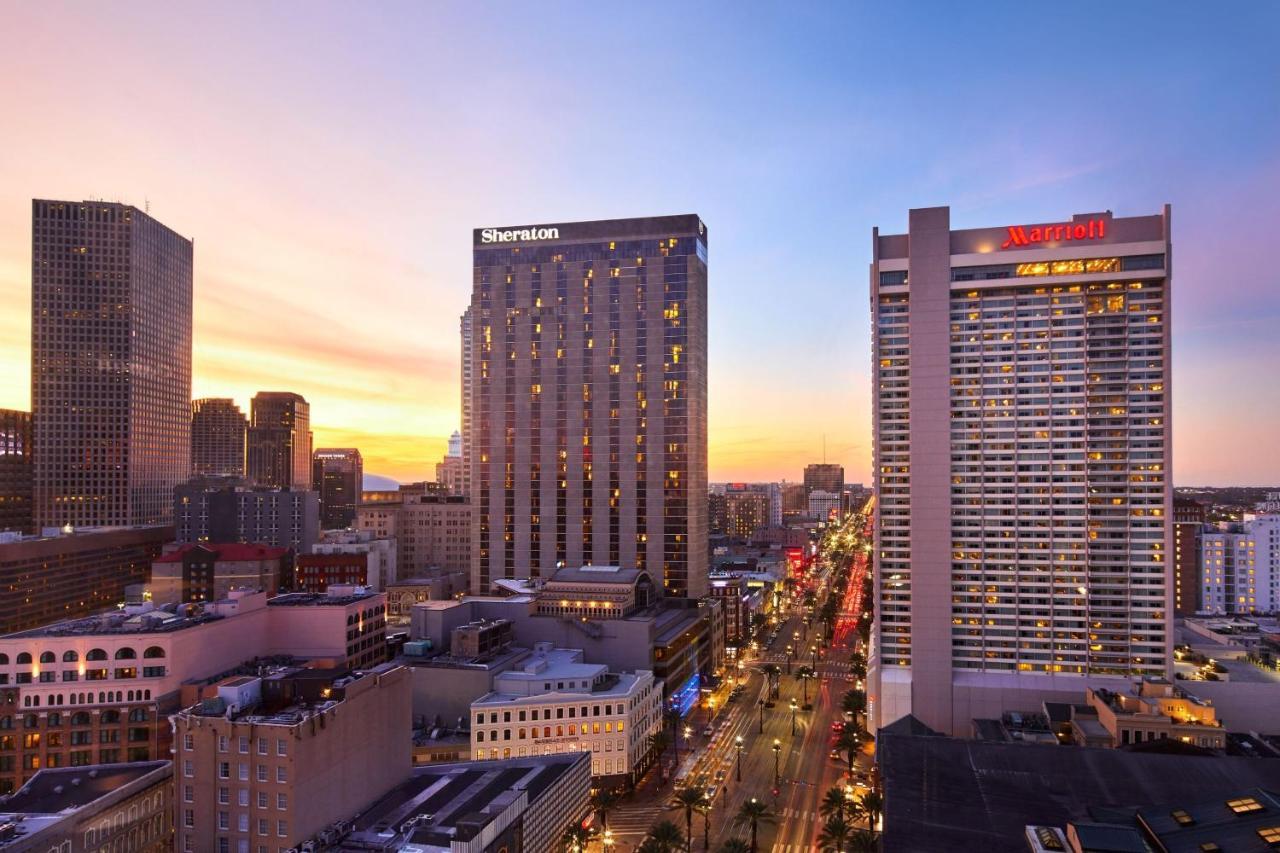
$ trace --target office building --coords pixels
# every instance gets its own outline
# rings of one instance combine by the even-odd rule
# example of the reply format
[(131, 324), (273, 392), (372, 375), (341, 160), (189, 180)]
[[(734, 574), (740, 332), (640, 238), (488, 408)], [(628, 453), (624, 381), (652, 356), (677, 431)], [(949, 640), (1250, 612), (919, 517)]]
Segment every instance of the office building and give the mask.
[(140, 762), (41, 769), (19, 790), (0, 802), (0, 851), (7, 853), (66, 853), (73, 851), (119, 851), (131, 853), (169, 853), (173, 850), (172, 765), (168, 759)]
[(167, 525), (126, 528), (92, 528), (70, 531), (49, 530), (46, 535), (21, 536), (13, 533), (0, 533), (0, 634), (31, 629), (60, 620), (85, 616), (114, 608), (124, 601), (126, 587), (147, 582), (153, 560), (159, 556), (165, 543), (172, 539), (174, 527)]
[(731, 483), (726, 485), (721, 495), (712, 495), (712, 513), (720, 517), (712, 519), (711, 532), (727, 535), (734, 539), (747, 540), (759, 529), (780, 525), (782, 516), (780, 491), (775, 484), (757, 484)]
[(309, 554), (321, 535), (319, 497), (316, 491), (247, 486), (244, 481), (230, 478), (194, 478), (174, 489), (175, 538), (180, 542), (224, 542), (253, 543), (291, 549), (296, 554)]
[(1197, 501), (1175, 496), (1174, 501), (1173, 538), (1173, 551), (1174, 613), (1178, 616), (1192, 616), (1201, 609), (1202, 575), (1202, 529), (1207, 520), (1207, 507)]
[(471, 495), (472, 459), (473, 438), (472, 397), (473, 358), (472, 343), (472, 307), (467, 307), (460, 319), (461, 365), (461, 417), (460, 454), (462, 461), (462, 494), (469, 499)]
[(218, 544), (201, 542), (180, 544), (153, 560), (149, 584), (152, 601), (159, 605), (212, 601), (227, 598), (232, 589), (263, 591), (273, 596), (290, 583), (293, 566), (293, 556), (289, 549), (255, 544)]
[(344, 529), (353, 525), (363, 490), (363, 462), (360, 450), (353, 448), (325, 448), (314, 451), (312, 481), (313, 487), (320, 495), (321, 523), (324, 530)]
[(653, 672), (611, 673), (606, 665), (585, 663), (579, 650), (559, 649), (543, 642), (520, 665), (494, 676), (494, 690), (471, 704), (472, 759), (500, 759), (580, 751), (592, 753), (592, 774), (618, 784), (636, 781), (652, 756), (651, 739), (663, 726), (661, 685), (654, 682)]
[(191, 401), (191, 476), (244, 477), (248, 420), (231, 398), (205, 398)]
[(804, 468), (803, 483), (806, 495), (810, 495), (813, 491), (818, 490), (838, 495), (842, 492), (844, 484), (844, 468), (837, 463), (811, 463)]
[(1225, 523), (1203, 527), (1200, 534), (1202, 577), (1200, 588), (1200, 609), (1211, 614), (1271, 614), (1280, 609), (1280, 514), (1266, 514), (1241, 523)]
[(302, 396), (291, 392), (259, 392), (251, 400), (251, 420), (247, 435), (246, 467), (248, 479), (258, 486), (308, 490), (312, 488), (312, 433), (310, 427), (310, 406)]
[(653, 571), (669, 596), (698, 598), (707, 590), (707, 234), (699, 217), (688, 215), (507, 229), (477, 229), (474, 234), (474, 287), (471, 304), (471, 416), (473, 531), (472, 590), (488, 590), (495, 579), (546, 577), (559, 565), (616, 565)]
[(465, 498), (446, 495), (437, 491), (402, 488), (399, 493), (386, 499), (362, 504), (357, 512), (356, 527), (377, 537), (394, 539), (397, 545), (398, 568), (397, 577), (403, 580), (428, 576), (440, 572), (471, 572), (472, 508)]
[(33, 461), (31, 413), (23, 411), (0, 409), (0, 532), (14, 532), (22, 534), (34, 533), (33, 498)]
[(188, 476), (190, 457), (193, 244), (132, 205), (93, 201), (75, 202), (35, 199), (32, 203), (32, 413), (34, 429), (34, 511), (36, 528), (146, 525), (171, 522), (172, 488)]
[(466, 492), (464, 480), (464, 462), (462, 452), (462, 438), (460, 432), (456, 431), (450, 436), (447, 453), (440, 462), (436, 464), (436, 482), (443, 486), (450, 495), (466, 496)]
[(819, 489), (815, 489), (808, 494), (808, 518), (824, 522), (839, 519), (842, 505), (842, 498), (840, 493), (834, 493)]
[[(313, 546), (312, 555), (351, 555), (363, 558), (359, 564), (363, 571), (365, 579), (357, 584), (368, 586), (376, 591), (385, 591), (386, 587), (396, 582), (398, 561), (397, 544), (394, 539), (378, 539), (368, 531), (347, 529), (339, 531), (327, 531), (320, 542)], [(339, 582), (330, 577), (326, 583)]]
[(1170, 675), (1172, 634), (1169, 288), (1170, 212), (1121, 219), (1109, 213), (1080, 215), (1060, 224), (951, 230), (949, 208), (911, 210), (907, 235), (873, 235), (871, 302), (873, 317), (876, 611), (869, 698), (874, 729), (910, 713), (938, 732), (965, 731), (969, 718), (998, 716), (1016, 689), (1078, 697), (1086, 681)]
[(550, 851), (556, 849), (566, 828), (584, 820), (590, 812), (591, 764), (587, 753), (572, 753), (494, 761), (453, 763), (416, 768), (409, 779), (351, 822), (350, 832), (331, 842), (318, 842), (316, 853), (366, 853), (370, 851), (451, 851), (455, 853), (503, 853), (507, 851)]
[(361, 672), (291, 669), (264, 677), (239, 676), (217, 685), (215, 694), (173, 715), (175, 800), (178, 812), (176, 850), (282, 850), (297, 847), (342, 819), (353, 817), (410, 777), (411, 724), (408, 670), (389, 664)]
[[(385, 596), (360, 589), (333, 587), (324, 595), (289, 594), (269, 598), (267, 593), (232, 589), (226, 599), (187, 606), (156, 607), (152, 602), (125, 606), (103, 614), (58, 622), (0, 637), (0, 730), (20, 723), (36, 736), (0, 741), (0, 754), (13, 760), (0, 762), (0, 794), (13, 791), (40, 768), (151, 760), (168, 755), (170, 728), (165, 715), (179, 707), (182, 690), (255, 660), (254, 669), (275, 657), (316, 661), (332, 667), (366, 668), (386, 660)], [(35, 715), (30, 725), (17, 715)]]

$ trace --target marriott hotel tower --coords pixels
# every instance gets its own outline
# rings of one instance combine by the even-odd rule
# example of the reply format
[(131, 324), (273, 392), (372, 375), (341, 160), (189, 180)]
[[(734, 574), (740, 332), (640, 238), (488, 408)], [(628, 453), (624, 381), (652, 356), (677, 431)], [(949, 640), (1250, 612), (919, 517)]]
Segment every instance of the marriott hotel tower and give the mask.
[(870, 289), (873, 318), (876, 609), (869, 696), (872, 726), (883, 726), (910, 713), (939, 732), (966, 734), (973, 718), (999, 717), (1002, 711), (1037, 710), (1044, 699), (1081, 702), (1086, 684), (1122, 684), (1126, 678), (1169, 675), (1171, 658), (1170, 209), (1155, 215), (1121, 218), (1108, 213), (1077, 215), (1066, 221), (952, 231), (947, 207), (911, 210), (908, 234), (874, 235)]
[(558, 566), (613, 565), (647, 570), (668, 596), (701, 598), (707, 591), (707, 232), (698, 215), (674, 216), (474, 230), (473, 297), (467, 315), (471, 342), (469, 383), (471, 494), (473, 509), (472, 592), (485, 593), (496, 578), (548, 578)]

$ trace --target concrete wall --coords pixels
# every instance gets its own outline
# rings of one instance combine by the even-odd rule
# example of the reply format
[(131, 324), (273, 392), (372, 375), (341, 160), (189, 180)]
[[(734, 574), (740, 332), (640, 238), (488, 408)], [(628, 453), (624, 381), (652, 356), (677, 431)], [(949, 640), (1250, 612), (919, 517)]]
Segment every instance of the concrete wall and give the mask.
[(1191, 695), (1213, 702), (1218, 718), (1229, 732), (1245, 732), (1252, 731), (1264, 734), (1280, 734), (1280, 683), (1178, 681), (1178, 685)]

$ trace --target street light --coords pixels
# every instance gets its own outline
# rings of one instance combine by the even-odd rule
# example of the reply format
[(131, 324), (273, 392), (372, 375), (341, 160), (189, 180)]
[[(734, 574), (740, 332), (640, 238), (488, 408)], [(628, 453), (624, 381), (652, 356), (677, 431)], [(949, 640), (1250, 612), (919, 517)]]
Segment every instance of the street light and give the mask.
[(789, 644), (786, 648), (787, 660), (787, 675), (791, 675), (791, 668), (793, 651), (793, 647)]
[(780, 759), (781, 743), (779, 739), (775, 738), (772, 747), (775, 757), (775, 789), (780, 783), (780, 767), (779, 763)]
[(763, 734), (763, 718), (765, 706), (765, 700), (763, 699), (758, 700), (759, 714), (759, 733)]
[(797, 702), (793, 697), (790, 701), (791, 719), (791, 732), (792, 736), (796, 736), (796, 722)]
[(817, 661), (817, 645), (812, 643), (810, 648), (811, 654), (812, 666), (816, 671)]
[(742, 780), (741, 758), (744, 746), (744, 738), (739, 734), (735, 739), (735, 744), (737, 755), (737, 765), (736, 769), (737, 777), (739, 784)]
[(611, 849), (614, 843), (612, 830), (605, 829), (602, 839), (602, 845), (606, 853)]

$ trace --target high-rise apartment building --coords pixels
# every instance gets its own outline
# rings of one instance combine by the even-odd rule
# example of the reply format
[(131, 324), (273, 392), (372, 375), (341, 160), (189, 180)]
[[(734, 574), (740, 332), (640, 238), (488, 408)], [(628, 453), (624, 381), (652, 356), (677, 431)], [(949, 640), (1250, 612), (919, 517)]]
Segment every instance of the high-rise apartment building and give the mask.
[(1241, 523), (1225, 523), (1204, 527), (1200, 535), (1202, 578), (1199, 593), (1199, 609), (1216, 614), (1271, 614), (1280, 610), (1280, 514), (1265, 514)]
[(1062, 223), (951, 231), (949, 208), (911, 210), (907, 235), (873, 235), (874, 460), (878, 506), (875, 533), (877, 601), (870, 697), (873, 722), (882, 726), (910, 713), (940, 732), (967, 731), (971, 718), (999, 716), (1021, 688), (1059, 697), (1078, 696), (1086, 681), (1169, 675), (1172, 643), (1170, 377), (1170, 212), (1129, 218), (1087, 213)]
[(321, 522), (324, 529), (342, 529), (353, 525), (363, 490), (363, 462), (360, 450), (353, 448), (324, 448), (314, 451), (313, 486), (320, 494)]
[[(355, 527), (378, 538), (393, 539), (397, 546), (397, 575), (401, 580), (427, 576), (438, 572), (471, 572), (472, 506), (462, 497), (402, 489), (399, 499), (365, 503), (358, 509)], [(489, 591), (472, 589), (481, 595)]]
[(31, 413), (23, 411), (0, 409), (0, 532), (34, 533), (34, 523), (32, 503), (33, 473), (32, 428)]
[(249, 479), (258, 485), (307, 490), (312, 488), (312, 440), (309, 405), (302, 396), (291, 392), (258, 392), (251, 401), (251, 422), (247, 435), (247, 474)]
[(1175, 496), (1173, 512), (1173, 553), (1174, 613), (1178, 616), (1193, 615), (1201, 609), (1202, 578), (1202, 530), (1207, 520), (1207, 506), (1192, 499)]
[(844, 484), (844, 471), (843, 466), (833, 463), (814, 463), (806, 466), (804, 470), (803, 479), (806, 496), (817, 490), (839, 495), (842, 491)]
[(137, 208), (119, 203), (36, 200), (32, 204), (32, 409), (34, 429), (34, 510), (36, 527), (105, 526), (165, 523), (171, 519), (173, 487), (188, 476), (190, 453), (193, 244)]
[(319, 497), (316, 491), (245, 486), (244, 481), (230, 478), (194, 478), (174, 489), (174, 532), (178, 542), (252, 543), (292, 549), (295, 554), (309, 554), (321, 535)]
[[(462, 494), (469, 498), (471, 494), (472, 456), (473, 439), (472, 430), (472, 381), (473, 375), (472, 330), (472, 307), (467, 307), (460, 319), (461, 365), (461, 430), (459, 451), (462, 461)], [(453, 447), (451, 438), (450, 449), (451, 456)]]
[(473, 531), (472, 590), (488, 590), (493, 579), (549, 576), (557, 565), (613, 565), (650, 570), (662, 577), (666, 595), (700, 597), (707, 592), (707, 233), (696, 214), (505, 229), (477, 229), (474, 234), (474, 287), (471, 305), (471, 418)]
[(231, 398), (206, 398), (191, 401), (191, 465), (190, 472), (192, 476), (216, 476), (243, 477), (245, 473), (246, 439), (248, 420)]

